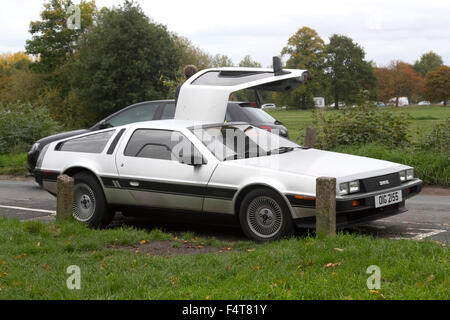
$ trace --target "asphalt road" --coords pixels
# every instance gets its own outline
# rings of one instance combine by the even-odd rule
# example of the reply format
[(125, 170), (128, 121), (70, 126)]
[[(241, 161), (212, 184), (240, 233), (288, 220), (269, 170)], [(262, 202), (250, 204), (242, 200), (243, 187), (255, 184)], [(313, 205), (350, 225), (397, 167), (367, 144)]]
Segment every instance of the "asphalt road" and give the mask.
[[(396, 238), (409, 238), (418, 240), (430, 239), (449, 244), (450, 218), (450, 191), (439, 189), (425, 189), (423, 193), (407, 201), (406, 206), (409, 211), (392, 217), (363, 224), (346, 230), (352, 232), (372, 235), (377, 237)], [(54, 219), (56, 207), (56, 198), (42, 189), (32, 180), (20, 181), (0, 180), (0, 217), (16, 218), (22, 220), (35, 220), (50, 221)], [(118, 214), (111, 226), (130, 225), (150, 229), (154, 227), (158, 227), (164, 230), (175, 233), (189, 231), (203, 235), (211, 235), (221, 238), (231, 240), (246, 239), (239, 228), (230, 221), (219, 221), (219, 227), (216, 220), (207, 218), (205, 223), (200, 225), (178, 219), (167, 219), (160, 216), (149, 219), (142, 219), (128, 218)], [(302, 230), (298, 233), (301, 237)]]

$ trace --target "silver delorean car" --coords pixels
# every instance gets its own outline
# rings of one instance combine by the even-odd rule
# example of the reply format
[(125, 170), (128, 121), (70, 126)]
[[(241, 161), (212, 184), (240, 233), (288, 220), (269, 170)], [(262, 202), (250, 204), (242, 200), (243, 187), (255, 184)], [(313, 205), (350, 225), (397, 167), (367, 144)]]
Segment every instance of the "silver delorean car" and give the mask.
[(232, 215), (238, 220), (244, 233), (251, 239), (259, 242), (275, 240), (293, 233), (295, 226), (315, 227), (315, 214), (316, 178), (323, 176), (335, 177), (337, 182), (336, 195), (337, 225), (340, 227), (404, 212), (406, 199), (419, 193), (422, 186), (412, 167), (391, 162), (304, 147), (271, 132), (243, 123), (223, 123), (230, 93), (247, 88), (280, 91), (291, 90), (311, 79), (306, 70), (283, 69), (275, 67), (274, 69), (256, 68), (218, 68), (201, 71), (185, 82), (180, 91), (174, 120), (161, 120), (136, 123), (89, 133), (53, 142), (47, 145), (40, 155), (35, 172), (43, 182), (43, 187), (51, 193), (56, 193), (58, 175), (66, 174), (75, 178), (73, 213), (75, 219), (92, 227), (104, 227), (111, 222), (116, 211), (129, 212), (137, 210), (151, 214), (152, 209), (178, 210), (201, 213), (205, 212)]

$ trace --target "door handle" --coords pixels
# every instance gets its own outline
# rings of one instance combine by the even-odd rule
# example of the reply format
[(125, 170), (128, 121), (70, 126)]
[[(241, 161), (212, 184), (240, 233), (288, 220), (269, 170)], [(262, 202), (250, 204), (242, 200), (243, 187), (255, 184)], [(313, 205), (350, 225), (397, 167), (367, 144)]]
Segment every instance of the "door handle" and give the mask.
[(134, 187), (138, 187), (139, 186), (139, 182), (134, 181), (130, 181), (132, 182), (129, 182), (130, 186)]

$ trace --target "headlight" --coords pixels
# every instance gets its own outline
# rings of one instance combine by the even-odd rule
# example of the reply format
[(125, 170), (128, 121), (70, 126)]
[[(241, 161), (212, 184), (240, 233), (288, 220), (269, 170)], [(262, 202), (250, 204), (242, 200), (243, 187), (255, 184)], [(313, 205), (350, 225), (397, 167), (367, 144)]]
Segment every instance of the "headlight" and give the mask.
[(401, 182), (405, 182), (406, 180), (406, 171), (400, 171), (399, 174), (400, 180)]
[(350, 193), (359, 192), (360, 190), (359, 181), (351, 181), (353, 182), (349, 182), (349, 191)]
[(34, 143), (30, 151), (30, 153), (33, 153), (37, 151), (40, 145), (41, 144), (37, 142), (35, 143)]
[(410, 169), (406, 170), (406, 180), (410, 180), (414, 179), (414, 169)]
[(349, 188), (348, 183), (341, 183), (339, 187), (340, 194), (343, 195), (348, 194), (349, 192)]
[(360, 187), (359, 180), (356, 180), (354, 181), (342, 183), (339, 186), (339, 191), (340, 195), (343, 195), (351, 193), (355, 193), (360, 191)]
[(408, 169), (399, 172), (400, 181), (403, 182), (407, 181), (412, 180), (414, 179), (415, 175), (414, 169)]

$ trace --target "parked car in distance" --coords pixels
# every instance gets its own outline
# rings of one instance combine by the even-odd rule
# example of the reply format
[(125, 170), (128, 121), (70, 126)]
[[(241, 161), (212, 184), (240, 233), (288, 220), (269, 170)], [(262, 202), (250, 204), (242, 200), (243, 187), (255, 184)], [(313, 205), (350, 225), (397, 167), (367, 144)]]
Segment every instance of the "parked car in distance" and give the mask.
[(325, 98), (323, 97), (314, 97), (313, 99), (314, 103), (314, 107), (320, 108), (324, 108), (326, 107), (325, 102)]
[[(107, 128), (115, 127), (136, 122), (154, 120), (173, 119), (175, 112), (175, 100), (159, 100), (157, 101), (151, 101), (143, 102), (132, 105), (120, 110), (95, 124), (90, 128), (61, 133), (43, 138), (34, 143), (27, 157), (27, 164), (29, 173), (33, 176), (35, 166), (40, 153), (47, 144), (54, 141), (85, 133), (91, 132)], [(279, 134), (288, 138), (288, 130), (281, 122), (275, 119), (263, 110), (257, 108), (255, 104), (244, 102), (229, 102), (227, 109), (225, 120), (231, 122), (240, 121), (247, 122), (253, 125)]]
[[(340, 108), (344, 107), (347, 105), (343, 102), (339, 102), (338, 105)], [(331, 108), (335, 108), (335, 103), (333, 103), (328, 106)]]
[(421, 101), (417, 104), (420, 105), (430, 105), (432, 104), (428, 101)]
[(276, 105), (271, 103), (266, 103), (268, 104), (263, 104), (261, 107), (261, 109), (276, 109)]
[[(398, 102), (398, 106), (404, 106), (409, 105), (409, 101), (408, 97), (398, 97)], [(397, 98), (395, 97), (394, 97), (390, 99), (388, 103), (389, 106), (395, 106), (396, 104)]]

